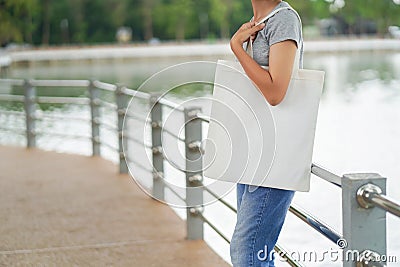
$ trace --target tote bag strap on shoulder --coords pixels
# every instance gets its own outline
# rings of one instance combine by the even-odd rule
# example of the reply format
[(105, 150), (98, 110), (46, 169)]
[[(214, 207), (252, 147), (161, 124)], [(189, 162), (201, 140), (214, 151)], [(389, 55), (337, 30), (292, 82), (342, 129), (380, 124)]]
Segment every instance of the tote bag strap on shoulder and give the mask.
[[(286, 9), (292, 10), (296, 15), (299, 20), (301, 26), (302, 22), (300, 17), (298, 13), (290, 6), (285, 6), (287, 7), (282, 7), (275, 10), (274, 10), (256, 24), (256, 26), (264, 22), (279, 12)], [(296, 56), (294, 64), (294, 70), (300, 69), (299, 68), (300, 52), (303, 45), (303, 38), (302, 27), (300, 27), (300, 45), (297, 50)], [(253, 59), (253, 53), (252, 42), (248, 40), (246, 47), (246, 51)], [(254, 18), (250, 19), (253, 20)]]

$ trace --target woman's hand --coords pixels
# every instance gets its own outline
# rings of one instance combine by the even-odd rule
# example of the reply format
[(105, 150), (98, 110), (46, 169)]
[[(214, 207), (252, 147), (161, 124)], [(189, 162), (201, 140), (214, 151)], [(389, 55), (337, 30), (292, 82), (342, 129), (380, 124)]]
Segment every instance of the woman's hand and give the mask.
[(242, 25), (233, 36), (230, 42), (231, 48), (234, 52), (238, 47), (242, 48), (244, 42), (245, 42), (251, 39), (252, 40), (254, 39), (257, 32), (261, 30), (265, 27), (265, 23), (262, 23), (256, 26), (257, 22), (252, 21)]

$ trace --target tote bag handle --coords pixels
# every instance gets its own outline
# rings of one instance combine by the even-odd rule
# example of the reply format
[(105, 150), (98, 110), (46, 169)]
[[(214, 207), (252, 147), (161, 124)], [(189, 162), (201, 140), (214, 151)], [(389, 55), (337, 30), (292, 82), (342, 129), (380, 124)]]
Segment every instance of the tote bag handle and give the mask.
[[(299, 15), (291, 6), (286, 6), (288, 7), (282, 7), (277, 9), (273, 11), (257, 23), (256, 26), (262, 23), (282, 10), (288, 9), (293, 11), (297, 16), (300, 22), (300, 26), (302, 23), (301, 19)], [(299, 69), (300, 53), (303, 43), (302, 41), (303, 39), (302, 27), (300, 27), (300, 45), (297, 50), (295, 59), (294, 63), (293, 74)], [(253, 49), (251, 40), (249, 40), (246, 45), (246, 51), (251, 58), (253, 58)], [(254, 18), (250, 19), (253, 20)]]

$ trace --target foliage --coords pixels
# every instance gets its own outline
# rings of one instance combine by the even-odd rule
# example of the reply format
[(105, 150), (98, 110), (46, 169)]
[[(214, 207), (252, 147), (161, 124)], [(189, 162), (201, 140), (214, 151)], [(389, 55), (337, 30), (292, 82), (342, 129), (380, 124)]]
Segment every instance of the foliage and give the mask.
[(388, 26), (395, 24), (400, 24), (400, 5), (396, 4), (393, 0), (352, 0), (345, 2), (345, 6), (341, 10), (342, 16), (346, 18), (347, 22), (351, 24), (362, 18), (365, 19), (369, 19), (376, 22), (378, 27), (378, 32), (382, 34), (386, 32)]
[(38, 19), (37, 19), (40, 14), (40, 8), (39, 4), (37, 0), (0, 0), (0, 45), (11, 41), (20, 42), (25, 41), (32, 42), (32, 34), (36, 29), (38, 25)]
[[(251, 0), (245, 0), (106, 0), (0, 0), (0, 41), (2, 45), (12, 42), (24, 42), (39, 45), (55, 45), (77, 43), (114, 43), (117, 29), (122, 26), (129, 26), (132, 30), (133, 41), (143, 41), (156, 37), (162, 40), (176, 40), (218, 38), (229, 38), (234, 31), (243, 23), (252, 17)], [(363, 19), (367, 19), (376, 23), (381, 34), (385, 33), (389, 25), (400, 25), (400, 5), (396, 4), (391, 0), (346, 0), (344, 5), (339, 5), (344, 0), (286, 0), (301, 14), (304, 25), (315, 25), (318, 19), (334, 16), (339, 17), (351, 25)]]

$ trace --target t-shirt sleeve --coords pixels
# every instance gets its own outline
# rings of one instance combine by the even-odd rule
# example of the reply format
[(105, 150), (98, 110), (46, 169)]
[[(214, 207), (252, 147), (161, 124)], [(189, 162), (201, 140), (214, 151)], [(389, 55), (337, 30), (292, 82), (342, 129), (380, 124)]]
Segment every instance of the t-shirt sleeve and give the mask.
[(265, 29), (266, 31), (266, 36), (270, 46), (277, 43), (288, 40), (292, 40), (296, 42), (298, 48), (301, 40), (301, 27), (300, 22), (296, 14), (291, 10), (281, 10), (267, 21)]

